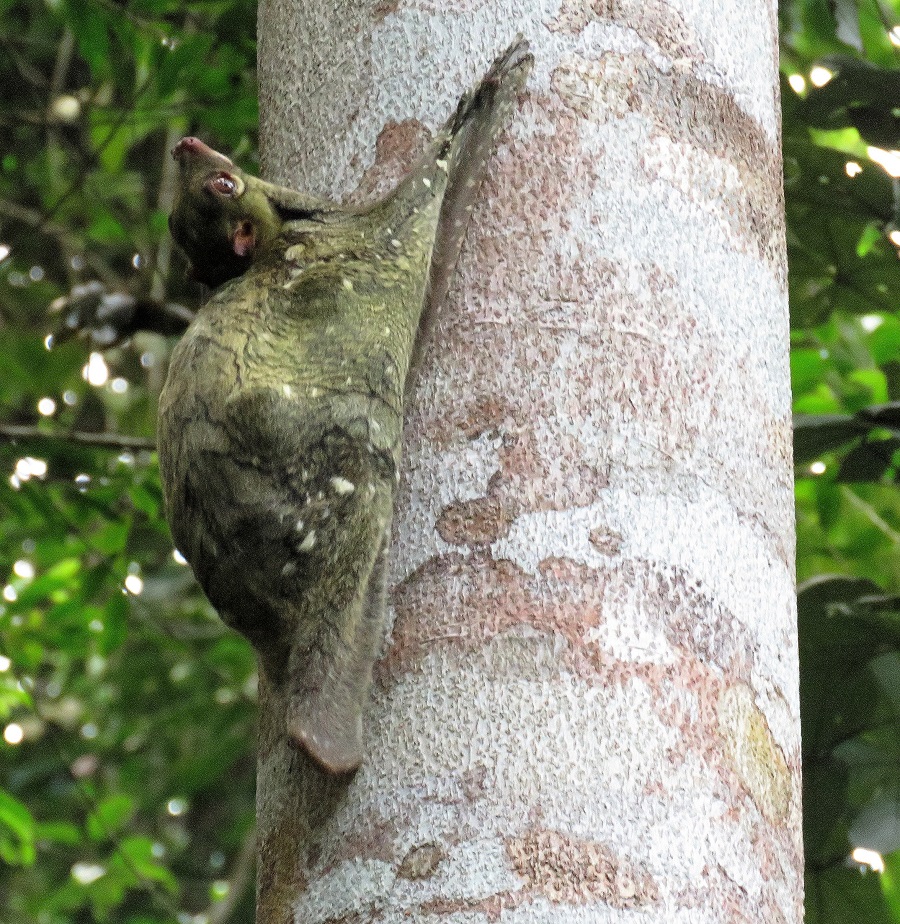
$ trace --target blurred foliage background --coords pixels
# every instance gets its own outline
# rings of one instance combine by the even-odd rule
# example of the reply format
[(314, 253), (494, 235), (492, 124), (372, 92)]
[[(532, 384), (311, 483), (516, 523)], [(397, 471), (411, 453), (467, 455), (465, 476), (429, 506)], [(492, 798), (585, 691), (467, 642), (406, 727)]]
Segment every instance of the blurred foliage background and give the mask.
[[(220, 626), (184, 564), (175, 559), (163, 514), (153, 443), (156, 404), (175, 330), (203, 295), (170, 248), (166, 223), (173, 182), (170, 149), (180, 136), (194, 132), (252, 167), (256, 153), (255, 4), (242, 0), (112, 2), (108, 0), (0, 1), (0, 425), (0, 607), (0, 923), (77, 924), (109, 921), (146, 924), (252, 921), (255, 663), (246, 644)], [(72, 430), (110, 445), (43, 439), (35, 434)], [(102, 434), (126, 434), (138, 439), (120, 442)], [(43, 341), (56, 330), (52, 351)]]
[[(86, 0), (0, 1), (0, 556), (0, 923), (5, 924), (221, 924), (252, 919), (255, 677), (253, 657), (244, 642), (222, 628), (173, 549), (164, 521), (153, 444), (155, 406), (174, 336), (206, 293), (187, 278), (165, 232), (173, 180), (169, 150), (182, 134), (196, 134), (252, 169), (256, 161), (255, 6), (246, 0), (194, 2)], [(900, 0), (782, 0), (780, 9), (794, 400), (808, 922), (815, 924), (900, 923), (900, 316)]]

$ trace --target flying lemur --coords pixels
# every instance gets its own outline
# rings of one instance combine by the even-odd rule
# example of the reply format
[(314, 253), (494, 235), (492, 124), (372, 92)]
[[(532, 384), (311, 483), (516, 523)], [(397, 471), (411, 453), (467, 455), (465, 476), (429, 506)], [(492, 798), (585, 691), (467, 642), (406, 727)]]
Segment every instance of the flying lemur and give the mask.
[(496, 137), (507, 126), (534, 60), (521, 37), (497, 59), (481, 82), (466, 94), (410, 174), (384, 199), (358, 210), (323, 201), (251, 177), (196, 138), (183, 138), (172, 151), (179, 166), (178, 196), (170, 221), (171, 234), (190, 260), (195, 278), (216, 288), (175, 349), (159, 405), (158, 444), (167, 515), (175, 541), (222, 620), (252, 641), (269, 682), (284, 689), (287, 701), (286, 732), (326, 770), (337, 773), (356, 769), (363, 757), (362, 716), (384, 632), (386, 570), (392, 509), (398, 479), (405, 392), (426, 336), (445, 297), (467, 225)]

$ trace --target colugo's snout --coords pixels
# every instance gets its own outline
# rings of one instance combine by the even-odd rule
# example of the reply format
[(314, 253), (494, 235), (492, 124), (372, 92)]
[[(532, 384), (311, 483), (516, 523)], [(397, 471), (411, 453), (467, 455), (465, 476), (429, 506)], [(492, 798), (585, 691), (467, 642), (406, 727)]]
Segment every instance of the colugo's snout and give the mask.
[(203, 157), (220, 163), (223, 169), (234, 169), (235, 165), (229, 158), (213, 149), (196, 137), (188, 136), (181, 139), (174, 147), (171, 152), (173, 158), (180, 162), (189, 157)]

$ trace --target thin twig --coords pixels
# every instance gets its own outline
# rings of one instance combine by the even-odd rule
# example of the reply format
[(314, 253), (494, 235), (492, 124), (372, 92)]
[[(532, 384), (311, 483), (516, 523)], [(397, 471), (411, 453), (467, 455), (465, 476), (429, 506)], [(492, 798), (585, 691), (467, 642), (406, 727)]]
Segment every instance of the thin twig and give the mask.
[(67, 27), (64, 31), (58, 47), (57, 56), (51, 81), (49, 94), (50, 98), (49, 102), (52, 104), (53, 98), (62, 92), (71, 62), (75, 43), (72, 30)]
[(93, 148), (90, 158), (85, 158), (84, 162), (79, 169), (78, 174), (66, 190), (57, 197), (44, 216), (42, 226), (51, 222), (66, 202), (79, 191), (84, 191), (85, 184), (90, 170), (122, 128), (127, 120), (131, 109), (136, 106), (150, 86), (151, 77), (149, 74), (136, 89), (132, 99), (125, 105), (117, 118), (113, 120), (111, 127), (102, 141)]
[(895, 530), (879, 515), (875, 509), (848, 486), (844, 485), (841, 488), (842, 493), (847, 500), (869, 519), (871, 523), (889, 539), (896, 544), (900, 544), (900, 534)]
[(246, 838), (233, 866), (230, 879), (228, 895), (222, 900), (212, 905), (206, 916), (208, 924), (226, 924), (244, 893), (249, 878), (252, 872), (256, 854), (256, 841), (255, 832), (251, 831)]
[(70, 430), (46, 431), (34, 425), (4, 424), (0, 423), (0, 439), (10, 442), (24, 440), (58, 441), (118, 450), (156, 450), (155, 439), (124, 434), (110, 433), (98, 433)]
[[(170, 152), (175, 145), (181, 132), (179, 126), (169, 125), (164, 141), (162, 169), (157, 201), (157, 210), (167, 213), (171, 212), (174, 200), (177, 177), (176, 163)], [(169, 273), (171, 254), (171, 235), (163, 234), (157, 250), (151, 294), (151, 298), (161, 301), (165, 294), (165, 282)]]
[[(50, 162), (54, 160), (57, 154), (61, 154), (63, 149), (59, 120), (54, 117), (54, 107), (65, 86), (74, 50), (75, 41), (73, 32), (67, 26), (57, 49), (57, 55), (46, 101), (46, 116), (47, 146)], [(70, 287), (73, 282), (73, 249), (78, 246), (77, 242), (64, 236), (58, 238)]]
[(111, 288), (124, 288), (125, 284), (123, 278), (104, 261), (93, 252), (84, 250), (82, 240), (74, 233), (60, 224), (46, 220), (44, 215), (38, 211), (9, 200), (0, 199), (0, 215), (4, 215), (48, 235), (55, 237), (74, 251), (80, 253), (101, 279)]
[(0, 42), (10, 57), (22, 77), (34, 87), (43, 89), (47, 83), (45, 75), (37, 68), (30, 64), (27, 58), (21, 56), (12, 41), (4, 37)]

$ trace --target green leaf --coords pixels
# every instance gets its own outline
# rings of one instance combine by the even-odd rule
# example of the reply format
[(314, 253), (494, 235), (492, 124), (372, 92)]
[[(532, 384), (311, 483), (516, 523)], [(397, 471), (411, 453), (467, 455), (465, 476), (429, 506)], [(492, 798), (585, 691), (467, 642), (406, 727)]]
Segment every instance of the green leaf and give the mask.
[(132, 836), (124, 839), (119, 846), (119, 856), (125, 859), (128, 868), (136, 873), (141, 879), (159, 883), (164, 886), (167, 891), (174, 895), (178, 890), (178, 883), (168, 868), (153, 856), (153, 841), (149, 838), (137, 836)]
[(122, 551), (125, 547), (131, 526), (131, 517), (122, 517), (121, 519), (108, 522), (90, 536), (90, 545), (105, 556), (112, 556)]
[(81, 56), (90, 67), (95, 80), (101, 80), (110, 73), (112, 58), (106, 15), (94, 5), (78, 0), (70, 0), (66, 5), (68, 12), (67, 20), (77, 41)]
[(900, 321), (893, 315), (883, 316), (882, 322), (876, 329), (870, 333), (868, 338), (873, 360), (882, 367), (884, 363), (900, 360)]
[(34, 839), (38, 842), (44, 841), (69, 846), (78, 846), (82, 840), (82, 836), (78, 827), (70, 823), (57, 821), (59, 822), (36, 822), (34, 828)]
[(808, 897), (806, 908), (806, 924), (855, 924), (860, 921), (869, 924), (895, 924), (895, 920), (889, 912), (881, 890), (880, 876), (876, 873), (838, 866), (833, 866), (817, 871), (807, 870), (806, 893)]
[(820, 349), (804, 348), (791, 349), (790, 360), (792, 388), (795, 395), (806, 391), (814, 387), (821, 381), (825, 372), (826, 365)]
[(883, 236), (883, 231), (880, 225), (875, 222), (869, 222), (865, 227), (861, 235), (857, 244), (856, 251), (857, 256), (861, 258), (864, 257), (871, 251), (875, 244), (881, 240)]
[(214, 43), (214, 35), (195, 34), (185, 36), (170, 50), (164, 55), (157, 76), (160, 95), (164, 97), (168, 96), (185, 85), (185, 76), (194, 71), (199, 71), (207, 66), (206, 59)]
[(51, 566), (45, 573), (39, 575), (28, 585), (19, 592), (18, 603), (20, 607), (26, 607), (51, 598), (58, 591), (72, 588), (73, 580), (79, 575), (81, 568), (81, 560), (73, 558), (65, 558)]
[[(4, 790), (0, 789), (0, 841), (0, 856), (7, 864), (14, 865), (29, 866), (33, 864), (36, 858), (34, 839), (34, 819), (26, 806)], [(12, 839), (7, 834), (13, 834)], [(8, 833), (4, 832), (4, 827)]]
[(900, 447), (900, 439), (866, 441), (849, 451), (840, 463), (837, 480), (844, 483), (863, 482), (879, 482), (888, 470), (892, 468), (894, 455)]
[(858, 0), (859, 12), (859, 31), (866, 56), (869, 60), (887, 69), (894, 67), (896, 62), (896, 50), (892, 44), (885, 28), (878, 0)]
[(883, 893), (887, 905), (890, 910), (895, 921), (900, 919), (900, 852), (896, 851), (884, 854), (883, 859), (885, 869), (880, 878)]
[(129, 235), (121, 223), (109, 214), (101, 214), (94, 219), (88, 231), (90, 238), (98, 244), (128, 243)]
[(794, 462), (798, 465), (815, 460), (823, 454), (857, 439), (866, 430), (850, 415), (797, 415), (794, 419), (793, 429), (794, 439)]
[(0, 822), (15, 833), (21, 841), (32, 841), (34, 837), (34, 819), (26, 806), (4, 790), (0, 790)]
[(135, 809), (134, 801), (128, 794), (119, 793), (107, 797), (97, 804), (96, 808), (89, 814), (87, 821), (87, 831), (90, 838), (95, 841), (105, 840), (114, 836), (133, 816)]

